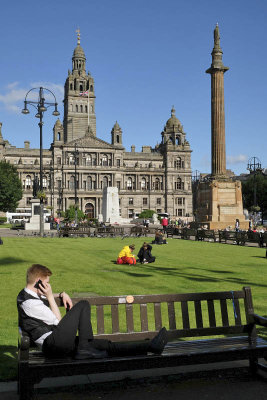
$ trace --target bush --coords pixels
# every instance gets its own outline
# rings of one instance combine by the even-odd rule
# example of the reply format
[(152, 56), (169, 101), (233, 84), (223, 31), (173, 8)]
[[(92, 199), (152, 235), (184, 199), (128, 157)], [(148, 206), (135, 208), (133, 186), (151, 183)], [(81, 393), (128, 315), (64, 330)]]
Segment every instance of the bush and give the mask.
[(145, 210), (141, 212), (139, 216), (139, 218), (143, 218), (147, 219), (148, 218), (152, 218), (153, 214), (155, 214), (155, 211), (153, 210)]
[(7, 218), (5, 217), (0, 217), (0, 224), (5, 224), (3, 223), (7, 222)]

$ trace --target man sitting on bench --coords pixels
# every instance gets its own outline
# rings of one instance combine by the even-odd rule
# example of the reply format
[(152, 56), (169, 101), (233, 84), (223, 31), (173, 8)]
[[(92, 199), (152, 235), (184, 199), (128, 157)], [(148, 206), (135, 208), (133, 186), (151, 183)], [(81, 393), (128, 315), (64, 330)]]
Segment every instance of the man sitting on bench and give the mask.
[[(94, 339), (91, 323), (91, 310), (90, 305), (86, 300), (82, 300), (73, 306), (70, 297), (64, 292), (54, 295), (49, 280), (52, 274), (51, 270), (46, 267), (39, 264), (34, 264), (27, 270), (26, 287), (18, 294), (17, 301), (20, 328), (29, 335), (31, 340), (39, 347), (48, 358), (71, 356), (78, 360), (92, 358), (104, 358), (110, 356), (121, 356), (147, 354), (149, 352), (156, 354), (161, 354), (167, 341), (167, 331), (163, 327), (156, 336), (151, 340), (147, 340), (140, 342), (117, 343), (101, 339)], [(68, 313), (62, 318), (54, 297), (62, 298), (65, 307), (70, 309)], [(76, 336), (78, 331), (80, 336)]]

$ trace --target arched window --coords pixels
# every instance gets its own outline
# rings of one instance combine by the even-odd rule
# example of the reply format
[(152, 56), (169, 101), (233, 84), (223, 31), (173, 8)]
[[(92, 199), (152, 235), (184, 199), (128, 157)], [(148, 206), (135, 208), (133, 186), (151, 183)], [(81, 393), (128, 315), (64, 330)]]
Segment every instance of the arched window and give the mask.
[(120, 143), (120, 137), (121, 136), (117, 135), (117, 143)]
[(182, 161), (180, 157), (179, 156), (175, 162), (175, 165), (176, 169), (181, 169), (182, 165)]
[(59, 131), (57, 134), (57, 140), (60, 141), (61, 139), (61, 134)]
[(74, 165), (75, 164), (75, 160), (73, 155), (70, 155), (69, 158), (69, 165)]
[(130, 176), (127, 180), (127, 190), (132, 190), (133, 188), (133, 181), (131, 177)]
[(86, 104), (85, 106), (85, 112), (87, 113), (88, 112), (88, 108)]
[(71, 82), (70, 86), (70, 90), (73, 90), (73, 84)]
[(94, 208), (93, 204), (89, 203), (88, 202), (85, 206), (85, 213), (89, 219), (94, 218)]
[(105, 154), (102, 158), (102, 166), (108, 166), (108, 158)]
[(105, 175), (103, 178), (102, 185), (102, 190), (103, 188), (108, 186), (108, 179)]
[(92, 159), (90, 155), (89, 154), (86, 158), (86, 165), (88, 166), (92, 165)]
[(80, 105), (80, 110), (81, 114), (83, 111), (83, 107), (84, 106)]
[(94, 111), (93, 106), (92, 104), (91, 106), (91, 112), (93, 112)]
[(160, 190), (160, 182), (159, 178), (156, 178), (155, 181), (155, 190)]
[(74, 190), (75, 188), (75, 177), (73, 176), (71, 176), (69, 182), (69, 189)]
[(83, 86), (84, 85), (80, 84), (80, 92), (84, 91), (83, 90)]
[(90, 85), (90, 92), (93, 92), (93, 85)]
[(144, 178), (142, 178), (141, 183), (141, 190), (146, 190), (146, 179)]
[(26, 189), (30, 189), (31, 187), (32, 182), (31, 181), (31, 177), (32, 176), (28, 175), (26, 177), (25, 183)]
[(78, 105), (76, 105), (76, 112), (78, 112)]

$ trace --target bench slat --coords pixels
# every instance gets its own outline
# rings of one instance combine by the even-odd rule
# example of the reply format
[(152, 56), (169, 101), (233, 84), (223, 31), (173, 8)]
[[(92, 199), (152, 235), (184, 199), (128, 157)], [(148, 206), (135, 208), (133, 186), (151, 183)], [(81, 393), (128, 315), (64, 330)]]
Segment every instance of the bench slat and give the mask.
[(183, 328), (186, 329), (190, 329), (190, 324), (188, 308), (188, 303), (186, 301), (182, 301), (181, 304), (182, 316), (183, 324)]
[(228, 327), (229, 325), (229, 320), (228, 315), (227, 304), (225, 299), (221, 299), (220, 302), (221, 312), (222, 320), (222, 324), (224, 327)]
[(127, 332), (134, 332), (134, 326), (133, 313), (133, 309), (132, 304), (126, 304), (126, 316)]
[(156, 330), (160, 330), (162, 328), (162, 324), (161, 307), (161, 303), (154, 303), (154, 308), (155, 324), (155, 328)]
[(116, 333), (120, 332), (119, 325), (119, 320), (118, 305), (111, 305), (111, 309), (112, 325), (112, 333)]
[(196, 324), (197, 328), (203, 328), (203, 319), (202, 315), (201, 302), (199, 301), (195, 301), (194, 304), (195, 308)]
[(172, 329), (176, 329), (176, 322), (175, 313), (174, 302), (168, 302), (168, 311), (169, 325), (169, 329), (174, 330)]
[(216, 327), (216, 320), (215, 316), (214, 301), (212, 300), (208, 300), (207, 303), (208, 303), (208, 307), (209, 321), (210, 327)]
[(104, 334), (104, 314), (103, 305), (98, 305), (97, 307), (96, 305), (97, 319), (97, 333), (100, 334)]
[(147, 305), (145, 304), (140, 304), (140, 314), (141, 330), (144, 331), (148, 331), (148, 324), (147, 309)]
[(241, 317), (239, 301), (238, 299), (234, 299), (233, 301), (235, 309), (235, 325), (241, 325)]

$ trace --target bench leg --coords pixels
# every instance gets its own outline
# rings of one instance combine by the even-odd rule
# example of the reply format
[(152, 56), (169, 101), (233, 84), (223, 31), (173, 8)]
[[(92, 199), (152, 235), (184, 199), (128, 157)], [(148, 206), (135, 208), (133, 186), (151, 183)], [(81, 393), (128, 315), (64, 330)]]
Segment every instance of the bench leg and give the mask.
[(22, 362), (19, 366), (18, 383), (19, 399), (22, 400), (29, 400), (33, 399), (34, 389), (34, 384), (29, 375), (29, 369), (27, 364), (22, 364)]
[(257, 357), (255, 357), (251, 356), (249, 360), (249, 365), (250, 371), (252, 375), (256, 375), (258, 370), (258, 361)]

